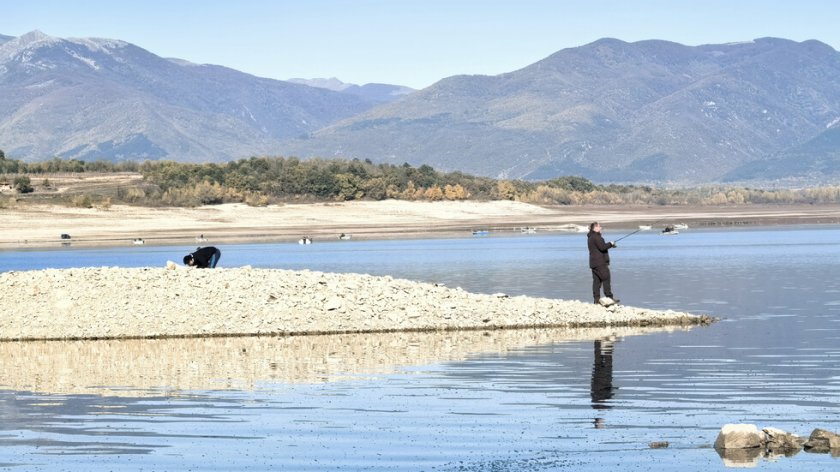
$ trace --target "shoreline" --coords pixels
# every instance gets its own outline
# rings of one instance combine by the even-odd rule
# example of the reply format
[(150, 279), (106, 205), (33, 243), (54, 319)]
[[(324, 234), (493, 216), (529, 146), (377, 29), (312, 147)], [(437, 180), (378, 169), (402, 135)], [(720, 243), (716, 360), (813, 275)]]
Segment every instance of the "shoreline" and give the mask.
[(50, 269), (0, 273), (0, 304), (5, 307), (4, 317), (0, 317), (0, 341), (148, 339), (195, 337), (285, 336), (301, 335), (515, 329), (524, 328), (560, 328), (690, 326), (708, 325), (716, 320), (708, 316), (624, 306), (606, 307), (580, 301), (518, 296), (478, 294), (434, 284), (378, 276), (269, 269), (238, 268), (206, 270), (173, 266), (169, 268), (114, 268)]
[[(254, 208), (243, 204), (229, 204), (187, 208), (156, 208), (115, 205), (106, 209), (65, 207), (52, 205), (29, 205), (4, 209), (0, 218), (4, 230), (0, 237), (0, 250), (60, 247), (66, 245), (85, 247), (116, 247), (134, 244), (135, 239), (149, 245), (195, 245), (203, 235), (208, 244), (233, 243), (292, 242), (306, 236), (316, 241), (337, 240), (341, 233), (363, 240), (442, 237), (470, 234), (474, 230), (485, 230), (495, 233), (518, 233), (525, 227), (541, 233), (568, 232), (597, 220), (612, 230), (632, 230), (643, 224), (655, 224), (654, 231), (667, 224), (683, 223), (692, 228), (702, 228), (771, 225), (840, 224), (840, 204), (790, 205), (694, 206), (648, 206), (626, 207), (604, 206), (541, 206), (510, 201), (472, 202), (415, 202), (387, 200), (376, 202), (361, 201), (352, 202), (275, 205)], [(68, 234), (72, 239), (62, 240), (60, 234)]]

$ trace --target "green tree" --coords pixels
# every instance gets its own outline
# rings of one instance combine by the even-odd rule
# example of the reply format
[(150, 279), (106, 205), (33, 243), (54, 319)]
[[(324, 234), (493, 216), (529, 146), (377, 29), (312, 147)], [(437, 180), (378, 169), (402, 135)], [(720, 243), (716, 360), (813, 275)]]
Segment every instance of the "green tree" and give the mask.
[(584, 192), (590, 192), (596, 190), (597, 187), (590, 181), (582, 177), (574, 176), (565, 176), (546, 182), (550, 185), (561, 188), (566, 190)]
[(338, 174), (334, 176), (335, 199), (339, 201), (355, 200), (364, 197), (364, 192), (359, 189), (358, 179), (353, 174)]
[(30, 193), (34, 191), (34, 187), (31, 184), (31, 179), (27, 176), (19, 176), (14, 179), (14, 188), (20, 193)]

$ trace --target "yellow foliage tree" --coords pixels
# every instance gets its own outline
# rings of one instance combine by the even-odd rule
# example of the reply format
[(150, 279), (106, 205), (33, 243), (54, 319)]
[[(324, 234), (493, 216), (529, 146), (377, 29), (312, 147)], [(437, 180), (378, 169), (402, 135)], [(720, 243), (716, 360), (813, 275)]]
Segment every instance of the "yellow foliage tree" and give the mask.
[(438, 185), (434, 185), (426, 190), (424, 193), (424, 197), (428, 200), (433, 201), (438, 201), (443, 200), (444, 196), (444, 192)]
[(469, 193), (459, 184), (453, 185), (446, 185), (444, 188), (444, 198), (447, 200), (465, 200), (469, 197)]
[(497, 191), (499, 199), (506, 200), (515, 200), (516, 194), (516, 189), (514, 185), (509, 181), (503, 181), (505, 180), (497, 182)]

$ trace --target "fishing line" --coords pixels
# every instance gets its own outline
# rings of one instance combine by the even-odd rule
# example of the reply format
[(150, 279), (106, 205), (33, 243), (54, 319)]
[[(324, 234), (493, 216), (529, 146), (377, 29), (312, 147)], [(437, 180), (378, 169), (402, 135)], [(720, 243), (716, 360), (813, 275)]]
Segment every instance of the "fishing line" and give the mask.
[[(636, 230), (619, 238), (612, 242), (616, 243), (622, 240), (639, 232), (643, 230), (640, 228)], [(666, 218), (662, 218), (654, 222), (649, 226), (653, 227), (658, 223), (667, 219), (669, 218), (667, 216)]]

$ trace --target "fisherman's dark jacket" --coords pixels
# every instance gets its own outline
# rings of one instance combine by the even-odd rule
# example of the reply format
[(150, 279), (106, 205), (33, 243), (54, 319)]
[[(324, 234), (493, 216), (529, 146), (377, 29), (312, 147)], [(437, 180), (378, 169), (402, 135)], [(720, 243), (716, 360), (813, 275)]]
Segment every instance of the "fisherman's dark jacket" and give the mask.
[(588, 240), (589, 260), (589, 264), (590, 268), (605, 266), (609, 264), (609, 255), (608, 251), (611, 246), (605, 241), (600, 233), (595, 231), (590, 231), (587, 236)]

